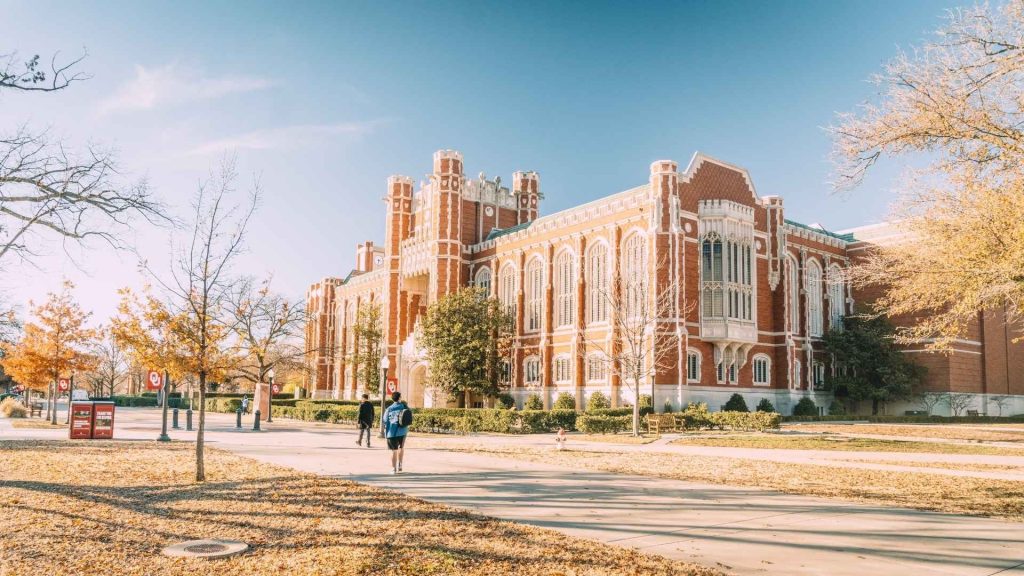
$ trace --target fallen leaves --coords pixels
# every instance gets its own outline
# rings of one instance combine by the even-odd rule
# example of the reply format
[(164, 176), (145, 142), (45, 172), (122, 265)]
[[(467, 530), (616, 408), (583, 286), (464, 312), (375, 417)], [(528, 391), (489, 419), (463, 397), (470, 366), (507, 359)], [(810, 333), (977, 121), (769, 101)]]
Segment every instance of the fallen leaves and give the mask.
[[(209, 575), (268, 574), (354, 575), (399, 574), (537, 575), (648, 574), (711, 576), (719, 571), (572, 537), (556, 532), (501, 521), (410, 498), (399, 493), (264, 464), (214, 449), (207, 452), (207, 483), (192, 482), (192, 445), (133, 442), (0, 441), (0, 504), (4, 505), (0, 533), (16, 536), (0, 539), (0, 576), (51, 574), (56, 575), (121, 574), (150, 576), (189, 573)], [(198, 538), (221, 538), (245, 541), (254, 548), (245, 555), (214, 561), (163, 557), (159, 551), (168, 544)]]

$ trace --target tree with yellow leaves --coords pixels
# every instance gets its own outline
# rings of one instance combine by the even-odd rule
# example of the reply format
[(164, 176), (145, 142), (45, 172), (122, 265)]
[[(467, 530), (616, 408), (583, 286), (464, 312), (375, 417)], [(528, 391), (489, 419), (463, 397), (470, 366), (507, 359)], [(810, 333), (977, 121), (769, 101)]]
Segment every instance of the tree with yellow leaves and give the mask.
[(852, 274), (854, 284), (883, 286), (883, 296), (874, 303), (877, 313), (914, 320), (897, 334), (902, 341), (926, 341), (934, 349), (943, 349), (963, 333), (981, 310), (1004, 307), (1011, 322), (1021, 317), (1024, 284), (1024, 129), (1024, 0), (1012, 0), (996, 8), (985, 5), (951, 12), (934, 39), (911, 53), (900, 54), (874, 79), (880, 90), (878, 100), (864, 105), (858, 113), (841, 115), (838, 124), (829, 129), (834, 134), (838, 189), (856, 186), (880, 158), (919, 154), (932, 162), (928, 167), (911, 173), (894, 217), (905, 232), (903, 242), (875, 250)]
[(46, 391), (48, 395), (48, 416), (51, 422), (56, 423), (56, 391), (57, 380), (62, 377), (69, 377), (76, 372), (83, 372), (93, 369), (97, 360), (91, 352), (102, 333), (99, 329), (87, 327), (87, 323), (91, 313), (86, 312), (74, 301), (72, 293), (74, 286), (70, 281), (65, 281), (60, 292), (49, 294), (46, 302), (39, 306), (32, 305), (33, 320), (26, 323), (21, 339), (14, 345), (4, 344), (4, 370), (15, 379), (32, 389)]

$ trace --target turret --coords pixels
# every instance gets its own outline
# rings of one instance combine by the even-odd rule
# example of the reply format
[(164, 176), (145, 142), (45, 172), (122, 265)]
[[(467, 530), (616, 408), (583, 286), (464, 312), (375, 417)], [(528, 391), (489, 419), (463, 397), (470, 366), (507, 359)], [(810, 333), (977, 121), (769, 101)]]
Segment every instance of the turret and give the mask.
[(512, 192), (516, 199), (518, 215), (518, 224), (522, 224), (536, 219), (539, 214), (539, 202), (540, 198), (539, 183), (539, 173), (532, 171), (518, 171), (513, 174), (513, 185)]
[(461, 242), (463, 163), (463, 158), (460, 152), (452, 150), (440, 150), (434, 153), (434, 170), (431, 176), (434, 210), (432, 226), (437, 248), (437, 272), (432, 290), (434, 298), (438, 298), (461, 287), (460, 277), (462, 249)]
[(659, 232), (667, 232), (672, 230), (672, 223), (674, 219), (678, 225), (678, 200), (676, 196), (678, 181), (678, 164), (671, 160), (657, 160), (650, 165), (650, 175), (649, 180), (652, 198), (656, 206), (656, 219), (655, 226)]

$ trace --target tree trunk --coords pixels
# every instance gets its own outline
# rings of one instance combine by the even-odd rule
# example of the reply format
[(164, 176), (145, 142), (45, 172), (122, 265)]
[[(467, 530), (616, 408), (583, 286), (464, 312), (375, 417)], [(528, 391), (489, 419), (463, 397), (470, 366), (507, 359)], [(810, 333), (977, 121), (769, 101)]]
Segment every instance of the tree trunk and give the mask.
[(640, 409), (639, 386), (635, 387), (637, 392), (636, 397), (634, 400), (633, 413), (633, 436), (637, 438), (640, 434)]
[(199, 406), (198, 427), (196, 437), (196, 474), (195, 481), (200, 482), (205, 481), (204, 457), (204, 435), (205, 413), (206, 385), (206, 374), (200, 371), (199, 378)]
[(52, 409), (50, 412), (50, 425), (56, 425), (58, 394), (59, 394), (58, 385), (55, 379), (52, 386), (53, 391), (52, 395)]
[(879, 404), (879, 400), (877, 398), (873, 398), (872, 401), (872, 415), (878, 415)]
[(52, 384), (47, 386), (45, 399), (46, 407), (46, 413), (45, 418), (48, 422), (50, 419), (51, 412), (52, 392)]

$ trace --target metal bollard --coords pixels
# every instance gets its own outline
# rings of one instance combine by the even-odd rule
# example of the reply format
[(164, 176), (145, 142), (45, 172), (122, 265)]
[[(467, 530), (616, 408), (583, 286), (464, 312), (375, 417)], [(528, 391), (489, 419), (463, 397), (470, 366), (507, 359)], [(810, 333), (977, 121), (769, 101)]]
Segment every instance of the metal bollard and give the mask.
[(242, 410), (243, 409), (239, 408), (236, 411), (236, 429), (241, 429), (242, 427)]
[(254, 413), (254, 418), (253, 431), (260, 431), (260, 419), (261, 413), (258, 408)]
[(193, 431), (193, 412), (191, 408), (186, 409), (186, 431)]
[(172, 429), (180, 429), (179, 422), (179, 409), (174, 407), (172, 414)]

